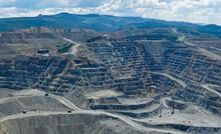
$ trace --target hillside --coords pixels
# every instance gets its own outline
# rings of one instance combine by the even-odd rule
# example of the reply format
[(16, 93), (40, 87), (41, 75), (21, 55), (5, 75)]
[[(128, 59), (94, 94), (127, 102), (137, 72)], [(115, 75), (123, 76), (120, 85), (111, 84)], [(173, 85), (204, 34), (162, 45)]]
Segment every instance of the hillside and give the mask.
[(32, 27), (38, 27), (40, 26), (57, 28), (74, 29), (92, 29), (98, 31), (115, 31), (120, 29), (131, 28), (152, 28), (173, 27), (200, 27), (198, 26), (200, 25), (183, 22), (170, 22), (161, 20), (151, 19), (147, 19), (139, 17), (120, 17), (105, 15), (89, 14), (85, 15), (81, 15), (65, 13), (59, 13), (61, 14), (51, 15), (40, 15), (36, 17), (30, 17), (12, 18), (0, 19), (0, 24), (1, 26), (0, 31), (8, 31), (16, 29), (24, 29)]

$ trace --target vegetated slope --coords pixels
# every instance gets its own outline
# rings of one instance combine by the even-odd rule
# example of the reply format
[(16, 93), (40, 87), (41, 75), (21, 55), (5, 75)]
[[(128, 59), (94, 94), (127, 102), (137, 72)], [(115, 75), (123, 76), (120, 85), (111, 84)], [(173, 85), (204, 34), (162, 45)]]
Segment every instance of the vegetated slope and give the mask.
[(0, 31), (8, 31), (18, 29), (23, 29), (33, 27), (38, 27), (43, 26), (47, 27), (60, 28), (71, 29), (75, 28), (80, 29), (92, 29), (98, 31), (115, 31), (120, 29), (131, 28), (152, 28), (173, 27), (191, 27), (196, 28), (200, 25), (183, 22), (172, 22), (160, 20), (152, 19), (147, 19), (139, 17), (119, 17), (107, 15), (99, 15), (95, 14), (81, 15), (65, 13), (59, 13), (61, 14), (51, 15), (40, 15), (36, 17), (30, 17), (10, 18), (0, 19), (0, 24), (1, 26)]
[(168, 21), (153, 19), (149, 19), (149, 20), (143, 23), (137, 23), (131, 24), (127, 27), (133, 27), (142, 29), (147, 28), (169, 28), (173, 27), (182, 28), (196, 28), (200, 27), (200, 25), (186, 22), (169, 21)]
[(212, 34), (216, 36), (221, 37), (221, 26), (216, 25), (212, 24), (204, 26), (203, 27), (199, 27), (198, 29), (200, 32)]
[(97, 31), (111, 31), (116, 30), (129, 24), (134, 23), (145, 22), (146, 20), (142, 18), (126, 17), (118, 17), (103, 15), (90, 14), (88, 15), (80, 15), (64, 13), (60, 13), (60, 14), (48, 16), (44, 15), (39, 16), (35, 17), (26, 17), (18, 18), (0, 19), (0, 24), (1, 26), (0, 31), (7, 31), (17, 29), (23, 29), (33, 27), (43, 26), (47, 27), (60, 28), (71, 29), (75, 28), (80, 29), (93, 29)]

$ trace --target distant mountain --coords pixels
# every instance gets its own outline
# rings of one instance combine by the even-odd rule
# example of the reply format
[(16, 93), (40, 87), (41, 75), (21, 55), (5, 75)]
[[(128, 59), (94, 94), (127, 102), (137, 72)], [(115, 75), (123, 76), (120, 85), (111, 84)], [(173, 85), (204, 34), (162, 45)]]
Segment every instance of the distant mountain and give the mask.
[(215, 35), (219, 37), (221, 37), (221, 26), (215, 25), (216, 24), (212, 24), (204, 26), (198, 28), (199, 31), (205, 33), (207, 33)]
[(40, 15), (36, 17), (30, 17), (10, 18), (0, 19), (0, 31), (8, 31), (16, 29), (20, 29), (29, 28), (33, 26), (36, 27), (40, 26), (58, 28), (66, 28), (71, 29), (75, 28), (82, 29), (93, 29), (97, 31), (114, 31), (133, 23), (144, 23), (146, 20), (142, 18), (136, 17), (119, 17), (104, 15), (91, 14), (85, 15), (81, 15), (65, 13), (59, 13), (61, 14), (51, 15)]
[(154, 19), (149, 19), (138, 17), (119, 17), (107, 15), (90, 14), (82, 15), (76, 14), (62, 13), (58, 13), (60, 14), (52, 15), (40, 15), (36, 17), (28, 17), (10, 18), (6, 18), (0, 19), (0, 31), (9, 31), (17, 29), (24, 29), (32, 27), (50, 27), (54, 28), (75, 29), (92, 29), (98, 31), (114, 31), (127, 28), (166, 28), (170, 27), (185, 28), (191, 28), (198, 29), (203, 32), (220, 32), (220, 30), (216, 31), (216, 30), (215, 26), (204, 26), (196, 24), (185, 22), (166, 21)]
[(219, 33), (220, 35), (221, 31), (221, 26), (215, 25), (216, 24), (211, 24), (209, 25), (203, 26), (199, 28), (200, 33), (201, 32), (208, 33), (218, 34)]
[(178, 28), (196, 28), (200, 27), (200, 25), (186, 22), (169, 21), (159, 20), (153, 19), (149, 19), (147, 20), (146, 18), (147, 21), (143, 23), (140, 23), (130, 24), (129, 27), (142, 28), (171, 28), (169, 27), (173, 28), (175, 27)]

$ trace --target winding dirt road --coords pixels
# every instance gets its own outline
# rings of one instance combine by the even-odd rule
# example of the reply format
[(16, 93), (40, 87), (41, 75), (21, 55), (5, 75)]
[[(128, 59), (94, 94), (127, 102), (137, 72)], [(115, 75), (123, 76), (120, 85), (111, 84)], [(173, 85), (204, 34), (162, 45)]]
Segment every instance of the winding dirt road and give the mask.
[[(75, 104), (63, 97), (51, 94), (48, 94), (50, 95), (46, 97), (50, 97), (55, 99), (63, 104), (67, 107), (73, 110), (75, 110), (71, 113), (67, 113), (67, 111), (37, 111), (39, 112), (33, 111), (27, 111), (27, 113), (25, 114), (20, 113), (7, 116), (0, 118), (0, 123), (9, 120), (11, 120), (24, 118), (38, 116), (60, 115), (63, 114), (81, 114), (98, 115), (104, 115), (119, 119), (120, 120), (124, 122), (138, 130), (149, 132), (153, 131), (158, 132), (176, 134), (185, 134), (185, 133), (173, 130), (164, 129), (152, 128), (145, 127), (137, 123), (131, 119), (125, 116), (120, 115), (107, 112), (106, 111), (84, 110), (76, 106)], [(24, 91), (26, 90), (20, 91), (23, 93), (20, 93), (18, 92), (14, 94), (19, 95), (21, 96), (16, 96), (20, 98), (22, 97), (39, 96), (45, 95), (45, 92), (33, 89), (26, 92)], [(22, 94), (22, 96), (20, 95)], [(13, 96), (12, 98), (14, 98)]]
[(71, 47), (70, 54), (76, 55), (77, 51), (78, 53), (78, 48), (82, 45), (78, 43), (66, 38), (63, 38), (64, 40), (69, 42), (73, 44), (75, 44), (75, 45)]

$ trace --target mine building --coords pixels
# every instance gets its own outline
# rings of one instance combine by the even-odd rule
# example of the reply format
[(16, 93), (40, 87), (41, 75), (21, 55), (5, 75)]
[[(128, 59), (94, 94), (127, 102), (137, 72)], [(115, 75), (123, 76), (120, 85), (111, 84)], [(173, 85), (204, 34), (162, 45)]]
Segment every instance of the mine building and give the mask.
[(49, 54), (49, 50), (47, 49), (39, 49), (37, 52), (37, 54)]

